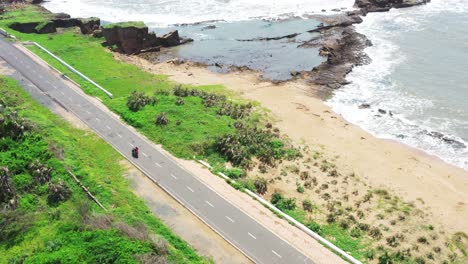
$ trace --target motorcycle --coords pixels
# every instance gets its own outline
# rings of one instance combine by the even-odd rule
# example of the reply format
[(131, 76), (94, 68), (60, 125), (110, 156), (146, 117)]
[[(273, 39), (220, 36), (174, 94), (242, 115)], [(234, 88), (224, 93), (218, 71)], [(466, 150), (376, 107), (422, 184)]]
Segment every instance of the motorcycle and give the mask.
[(138, 147), (136, 147), (132, 149), (132, 155), (134, 158), (138, 158), (139, 151)]

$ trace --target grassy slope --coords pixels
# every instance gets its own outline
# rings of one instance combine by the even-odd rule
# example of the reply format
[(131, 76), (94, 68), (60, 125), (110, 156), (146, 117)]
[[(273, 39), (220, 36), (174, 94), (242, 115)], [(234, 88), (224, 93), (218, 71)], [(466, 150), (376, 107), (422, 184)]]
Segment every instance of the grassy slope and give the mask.
[[(14, 81), (1, 77), (0, 82), (0, 93), (8, 105), (15, 105), (21, 115), (35, 123), (44, 141), (29, 141), (17, 146), (15, 150), (0, 153), (0, 162), (2, 166), (7, 165), (12, 166), (16, 163), (37, 158), (46, 153), (50, 144), (63, 149), (65, 154), (64, 161), (53, 158), (49, 162), (55, 169), (53, 179), (62, 178), (72, 190), (73, 194), (71, 199), (54, 208), (47, 205), (42, 194), (46, 189), (43, 185), (35, 192), (22, 195), (18, 211), (34, 212), (34, 223), (28, 232), (18, 235), (16, 239), (0, 244), (0, 263), (5, 263), (8, 259), (34, 253), (34, 257), (29, 259), (30, 263), (42, 263), (67, 256), (63, 263), (72, 263), (104, 259), (109, 252), (119, 252), (118, 263), (128, 263), (133, 261), (132, 254), (152, 251), (149, 244), (122, 236), (116, 229), (104, 230), (85, 230), (81, 232), (81, 221), (77, 211), (78, 204), (88, 199), (82, 191), (63, 170), (64, 166), (69, 166), (97, 198), (108, 208), (115, 222), (124, 222), (132, 225), (143, 223), (154, 233), (168, 241), (170, 245), (169, 259), (177, 263), (190, 263), (205, 262), (190, 247), (153, 216), (142, 200), (138, 199), (130, 190), (127, 182), (122, 176), (124, 169), (114, 161), (122, 159), (120, 155), (106, 143), (94, 134), (73, 128), (33, 100)], [(28, 179), (27, 175), (16, 175), (13, 182), (18, 186)], [(95, 214), (103, 214), (102, 210), (93, 204), (92, 209)], [(58, 220), (50, 216), (60, 214)], [(13, 152), (22, 156), (13, 157)]]

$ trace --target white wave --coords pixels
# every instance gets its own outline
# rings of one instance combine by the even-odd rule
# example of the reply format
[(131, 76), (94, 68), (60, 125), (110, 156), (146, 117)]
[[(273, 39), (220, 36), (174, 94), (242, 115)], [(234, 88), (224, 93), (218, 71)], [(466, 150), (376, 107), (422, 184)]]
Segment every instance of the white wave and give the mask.
[(247, 20), (258, 17), (277, 18), (285, 16), (302, 16), (317, 12), (321, 12), (322, 8), (328, 11), (335, 8), (343, 8), (352, 9), (355, 0), (337, 0), (333, 1), (325, 0), (136, 0), (132, 1), (114, 0), (50, 0), (44, 3), (44, 7), (54, 12), (64, 12), (76, 17), (84, 17), (95, 16), (107, 21), (116, 22), (133, 20), (146, 22), (150, 26), (154, 27), (182, 23), (191, 23), (212, 20), (240, 21)]
[[(426, 21), (429, 17), (444, 13), (468, 13), (468, 2), (464, 0), (433, 0), (430, 4), (415, 8), (394, 10), (384, 13), (370, 14), (365, 18), (363, 23), (357, 26), (357, 30), (368, 37), (374, 45), (365, 50), (372, 60), (371, 64), (355, 68), (347, 77), (352, 83), (337, 91), (333, 97), (327, 102), (336, 112), (341, 114), (345, 119), (362, 127), (378, 137), (394, 139), (437, 156), (450, 163), (468, 170), (468, 143), (466, 139), (468, 135), (457, 135), (455, 128), (468, 127), (468, 119), (455, 119), (448, 116), (431, 116), (428, 112), (437, 110), (447, 112), (452, 109), (438, 109), (429, 97), (422, 97), (417, 94), (413, 94), (403, 87), (394, 79), (392, 73), (407, 61), (406, 54), (402, 53), (397, 40), (415, 32), (425, 30), (427, 25)], [(431, 132), (440, 132), (449, 138), (462, 143), (467, 147), (456, 147), (439, 138), (427, 134)], [(378, 113), (378, 109), (392, 110), (393, 116)], [(359, 109), (358, 106), (364, 103), (372, 104), (370, 109)], [(459, 116), (468, 116), (458, 112)], [(452, 112), (462, 111), (456, 109)]]

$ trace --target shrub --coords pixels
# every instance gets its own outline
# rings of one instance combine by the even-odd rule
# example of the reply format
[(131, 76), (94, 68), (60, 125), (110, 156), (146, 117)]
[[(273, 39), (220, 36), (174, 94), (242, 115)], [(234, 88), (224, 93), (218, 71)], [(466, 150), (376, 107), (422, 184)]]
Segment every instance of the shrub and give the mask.
[(296, 191), (297, 189), (297, 192), (301, 193), (305, 193), (303, 192), (305, 191), (303, 186), (302, 185), (298, 183), (297, 186)]
[(164, 112), (159, 113), (156, 117), (155, 124), (160, 126), (164, 126), (168, 124), (169, 122), (169, 120), (166, 113)]
[(381, 239), (382, 235), (382, 234), (379, 228), (377, 227), (371, 227), (369, 230), (368, 234), (373, 238), (378, 240)]
[(420, 257), (416, 257), (415, 260), (416, 263), (419, 264), (425, 264), (426, 263), (424, 259), (425, 258)]
[(418, 236), (417, 242), (421, 243), (422, 244), (429, 244), (427, 238), (423, 236), (419, 237)]
[(258, 193), (262, 195), (266, 193), (267, 191), (267, 186), (268, 184), (266, 179), (264, 178), (256, 178), (254, 181), (255, 188), (257, 192)]
[(143, 93), (141, 92), (133, 91), (127, 99), (127, 106), (131, 112), (136, 112), (140, 110), (145, 106), (149, 104), (153, 105), (157, 102), (156, 98), (151, 98)]
[(237, 179), (245, 177), (245, 172), (241, 169), (235, 168), (231, 168), (233, 169), (228, 169), (224, 170), (224, 174), (230, 178), (233, 179)]
[(37, 183), (42, 184), (46, 183), (50, 181), (52, 176), (52, 171), (53, 169), (42, 163), (38, 160), (36, 160), (28, 165), (29, 172)]
[(303, 200), (302, 205), (304, 210), (308, 212), (312, 212), (313, 210), (313, 206), (312, 202), (308, 199), (304, 199), (306, 200)]
[(361, 236), (361, 230), (357, 227), (355, 227), (351, 229), (350, 234), (352, 237), (357, 238)]
[(271, 201), (271, 203), (281, 210), (294, 210), (296, 207), (296, 203), (294, 198), (285, 198), (279, 193), (275, 192), (272, 196)]
[(319, 234), (321, 233), (321, 228), (319, 224), (311, 220), (306, 223), (306, 227), (310, 229), (312, 231)]
[(49, 192), (48, 199), (49, 204), (56, 204), (60, 202), (65, 201), (71, 196), (71, 192), (70, 190), (61, 179), (56, 184), (54, 183), (50, 183), (48, 188)]
[(15, 191), (11, 183), (11, 175), (9, 169), (6, 167), (0, 167), (0, 203), (3, 203), (8, 201), (14, 196), (15, 192)]
[(400, 234), (396, 234), (392, 236), (391, 236), (386, 239), (387, 244), (392, 247), (397, 247), (400, 243), (400, 242), (404, 240), (404, 236)]
[(175, 104), (181, 106), (179, 105), (184, 105), (185, 103), (184, 99), (180, 97), (179, 96), (176, 100)]
[(301, 180), (305, 180), (309, 179), (310, 175), (308, 171), (302, 171), (300, 174), (300, 178)]

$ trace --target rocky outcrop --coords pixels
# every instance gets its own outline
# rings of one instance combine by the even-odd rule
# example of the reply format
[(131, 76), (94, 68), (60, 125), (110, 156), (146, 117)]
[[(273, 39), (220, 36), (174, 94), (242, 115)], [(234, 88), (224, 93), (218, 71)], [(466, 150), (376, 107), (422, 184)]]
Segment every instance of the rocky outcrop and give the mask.
[(389, 10), (392, 8), (404, 8), (428, 3), (431, 0), (356, 0), (355, 2), (355, 6), (361, 9), (365, 12), (384, 12)]
[(63, 13), (59, 13), (54, 15), (50, 21), (40, 22), (24, 22), (26, 23), (15, 22), (9, 25), (11, 29), (24, 33), (48, 34), (57, 32), (57, 28), (62, 28), (79, 27), (83, 34), (91, 34), (92, 32), (100, 27), (100, 18), (72, 18), (67, 14)]
[(126, 54), (134, 54), (151, 51), (158, 51), (160, 46), (167, 47), (177, 46), (183, 43), (182, 39), (179, 36), (178, 31), (172, 31), (158, 38), (155, 33), (149, 32), (148, 27), (135, 23), (133, 26), (131, 22), (129, 23), (123, 23), (103, 26), (102, 33), (106, 41), (103, 45), (110, 46), (116, 45), (119, 51)]

